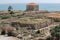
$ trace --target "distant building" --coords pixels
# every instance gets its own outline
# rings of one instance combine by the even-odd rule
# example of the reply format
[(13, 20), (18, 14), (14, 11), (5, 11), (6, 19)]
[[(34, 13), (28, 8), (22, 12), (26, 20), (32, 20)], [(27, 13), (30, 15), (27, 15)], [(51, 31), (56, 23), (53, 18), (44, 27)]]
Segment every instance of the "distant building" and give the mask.
[(35, 11), (39, 10), (39, 5), (35, 3), (29, 3), (28, 5), (27, 3), (26, 10), (29, 11)]

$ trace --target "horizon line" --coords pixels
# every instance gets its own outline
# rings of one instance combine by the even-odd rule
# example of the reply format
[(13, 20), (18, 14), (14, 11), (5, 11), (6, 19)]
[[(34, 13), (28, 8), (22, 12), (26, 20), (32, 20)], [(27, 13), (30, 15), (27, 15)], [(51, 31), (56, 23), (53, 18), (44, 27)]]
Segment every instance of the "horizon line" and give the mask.
[[(1, 4), (28, 4), (26, 3), (0, 3)], [(36, 3), (39, 4), (60, 4), (60, 3)], [(31, 3), (33, 2), (28, 2)]]

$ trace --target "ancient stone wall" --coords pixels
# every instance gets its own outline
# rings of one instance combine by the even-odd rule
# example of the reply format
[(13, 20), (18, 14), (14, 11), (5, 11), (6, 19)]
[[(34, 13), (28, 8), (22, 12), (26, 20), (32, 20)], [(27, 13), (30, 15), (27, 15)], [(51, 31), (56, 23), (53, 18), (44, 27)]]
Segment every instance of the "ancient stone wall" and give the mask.
[(53, 23), (52, 20), (48, 19), (45, 21), (41, 22), (37, 24), (35, 24), (36, 29), (38, 29), (46, 27)]
[(52, 21), (49, 19), (46, 20), (41, 22), (40, 22), (33, 24), (31, 24), (27, 23), (29, 24), (17, 22), (12, 22), (11, 25), (14, 26), (24, 27), (28, 27), (32, 29), (34, 29), (32, 28), (38, 29), (46, 27), (51, 24), (52, 24)]

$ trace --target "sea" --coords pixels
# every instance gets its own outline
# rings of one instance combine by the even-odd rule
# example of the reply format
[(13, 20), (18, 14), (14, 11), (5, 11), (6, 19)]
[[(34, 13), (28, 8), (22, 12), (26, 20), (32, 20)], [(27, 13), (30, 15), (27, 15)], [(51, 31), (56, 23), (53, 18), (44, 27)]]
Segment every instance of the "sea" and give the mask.
[[(54, 4), (50, 3), (52, 4), (46, 3), (42, 3), (40, 4), (39, 5), (39, 10), (43, 10), (54, 11), (60, 11), (60, 4)], [(26, 4), (20, 3), (22, 4), (0, 4), (0, 10), (8, 10), (8, 7), (11, 6), (12, 6), (14, 10), (24, 10), (22, 11), (26, 10)]]

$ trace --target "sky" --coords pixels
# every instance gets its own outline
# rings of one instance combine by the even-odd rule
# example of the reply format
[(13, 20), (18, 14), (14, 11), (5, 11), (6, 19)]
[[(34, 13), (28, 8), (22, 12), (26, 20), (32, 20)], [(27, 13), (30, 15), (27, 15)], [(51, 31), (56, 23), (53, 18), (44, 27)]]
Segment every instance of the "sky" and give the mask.
[(60, 3), (60, 0), (0, 0), (0, 4), (4, 4), (13, 3), (28, 3), (32, 2), (39, 3)]

